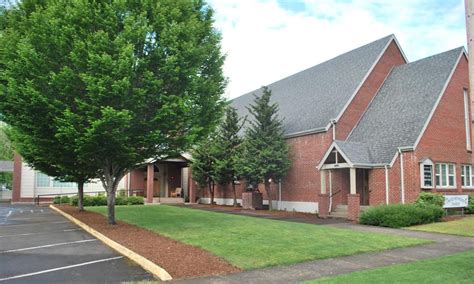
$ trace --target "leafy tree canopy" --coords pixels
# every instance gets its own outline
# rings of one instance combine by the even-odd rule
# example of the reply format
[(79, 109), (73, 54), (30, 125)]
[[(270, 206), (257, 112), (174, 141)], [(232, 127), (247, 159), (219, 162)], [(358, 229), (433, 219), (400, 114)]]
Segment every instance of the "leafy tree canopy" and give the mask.
[(0, 52), (1, 74), (0, 111), (14, 131), (13, 142), (25, 159), (34, 165), (33, 153), (45, 153), (51, 142), (64, 144), (61, 156), (73, 153), (72, 158), (95, 169), (109, 195), (109, 223), (115, 223), (114, 214), (115, 191), (123, 174), (150, 158), (160, 158), (181, 152), (209, 133), (221, 115), (222, 102), (221, 95), (226, 84), (222, 72), (223, 57), (220, 51), (220, 36), (213, 28), (213, 10), (203, 1), (145, 0), (141, 1), (25, 0), (5, 13), (6, 23), (1, 31)]

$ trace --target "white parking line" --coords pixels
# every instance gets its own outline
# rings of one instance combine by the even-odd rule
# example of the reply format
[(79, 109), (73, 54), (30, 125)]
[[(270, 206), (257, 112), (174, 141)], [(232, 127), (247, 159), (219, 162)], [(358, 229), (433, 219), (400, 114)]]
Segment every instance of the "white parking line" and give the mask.
[(56, 224), (63, 223), (67, 223), (70, 221), (57, 221), (55, 222), (39, 222), (23, 224), (16, 224), (8, 225), (4, 225), (0, 226), (3, 228), (8, 227), (27, 226), (35, 225), (52, 224), (50, 223)]
[(23, 236), (37, 235), (44, 234), (57, 233), (66, 232), (77, 231), (82, 230), (78, 228), (76, 229), (67, 229), (59, 231), (52, 231), (42, 232), (26, 233), (18, 234), (4, 235), (0, 236), (0, 238), (10, 237)]
[(70, 242), (59, 243), (46, 245), (32, 247), (17, 249), (2, 251), (0, 251), (0, 254), (15, 252), (30, 250), (38, 249), (43, 248), (58, 246), (71, 244), (82, 243), (88, 242), (97, 241), (97, 239), (85, 239), (87, 240), (82, 240), (78, 241)]
[(27, 277), (56, 271), (74, 268), (77, 267), (84, 266), (97, 263), (109, 261), (119, 259), (124, 257), (122, 256), (118, 256), (116, 257), (115, 257), (91, 261), (78, 264), (60, 267), (41, 271), (30, 273), (18, 275), (0, 279), (0, 282), (15, 279)]

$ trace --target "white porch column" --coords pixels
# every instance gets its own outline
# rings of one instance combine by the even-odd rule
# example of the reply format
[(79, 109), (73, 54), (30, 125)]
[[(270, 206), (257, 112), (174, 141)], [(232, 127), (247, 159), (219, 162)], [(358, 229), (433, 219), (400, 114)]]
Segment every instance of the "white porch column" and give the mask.
[(321, 194), (326, 194), (326, 172), (325, 170), (321, 170), (320, 172), (321, 184)]
[(350, 168), (350, 194), (356, 194), (356, 168)]

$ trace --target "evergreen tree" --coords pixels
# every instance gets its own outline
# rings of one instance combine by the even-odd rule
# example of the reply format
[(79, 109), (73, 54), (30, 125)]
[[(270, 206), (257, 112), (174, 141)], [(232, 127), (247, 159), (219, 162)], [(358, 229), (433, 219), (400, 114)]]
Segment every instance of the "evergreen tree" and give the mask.
[[(146, 0), (138, 1), (24, 0), (2, 14), (0, 25), (0, 113), (13, 130), (12, 143), (29, 164), (49, 175), (73, 176), (68, 171), (72, 159), (79, 167), (86, 166), (100, 179), (107, 193), (109, 224), (115, 224), (115, 195), (119, 182), (126, 173), (149, 159), (168, 157), (187, 150), (214, 128), (220, 116), (223, 102), (221, 96), (226, 83), (222, 73), (223, 56), (220, 51), (220, 35), (213, 28), (213, 11), (204, 1)], [(48, 149), (55, 154), (54, 165), (47, 156)]]
[(290, 167), (289, 149), (284, 137), (282, 122), (278, 117), (278, 104), (270, 102), (271, 96), (271, 92), (267, 87), (263, 87), (263, 94), (259, 97), (255, 96), (254, 102), (248, 109), (252, 116), (249, 120), (249, 126), (246, 130), (245, 137), (242, 147), (241, 157), (239, 160), (239, 170), (248, 183), (253, 184), (263, 183), (267, 195), (269, 199), (269, 207), (272, 211), (272, 201), (271, 182), (277, 182), (286, 175)]
[(217, 149), (216, 173), (216, 178), (219, 184), (226, 186), (231, 183), (233, 194), (233, 205), (237, 207), (237, 200), (235, 183), (239, 178), (237, 171), (237, 164), (239, 156), (240, 147), (243, 140), (239, 134), (245, 122), (245, 119), (239, 118), (238, 114), (235, 108), (231, 106), (227, 106), (225, 114), (225, 118), (220, 125), (216, 145)]
[(211, 135), (208, 139), (198, 144), (192, 153), (192, 164), (191, 164), (193, 180), (197, 182), (201, 188), (208, 188), (209, 194), (211, 201), (211, 205), (214, 204), (214, 200), (215, 186), (217, 182), (217, 177), (216, 169), (218, 150), (215, 141), (214, 135)]

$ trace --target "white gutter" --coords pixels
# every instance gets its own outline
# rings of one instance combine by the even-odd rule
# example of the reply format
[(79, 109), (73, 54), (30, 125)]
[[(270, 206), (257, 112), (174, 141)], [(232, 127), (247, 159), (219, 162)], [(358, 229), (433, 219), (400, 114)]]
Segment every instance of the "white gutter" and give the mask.
[(336, 139), (336, 120), (334, 119), (333, 118), (330, 122), (332, 126), (332, 140), (335, 141)]
[(385, 165), (385, 188), (386, 202), (387, 206), (389, 203), (389, 186), (388, 171), (388, 167), (389, 166)]
[(281, 183), (281, 179), (279, 179), (278, 187), (279, 193), (278, 209), (279, 210), (281, 210), (281, 190), (282, 188)]
[(333, 200), (332, 191), (332, 172), (333, 171), (329, 170), (329, 197), (330, 195), (329, 204), (329, 213), (331, 213), (332, 205), (332, 198)]
[(403, 149), (399, 148), (400, 160), (400, 170), (401, 188), (401, 203), (404, 204), (405, 204), (405, 195), (404, 178), (404, 168), (403, 157), (402, 150)]

